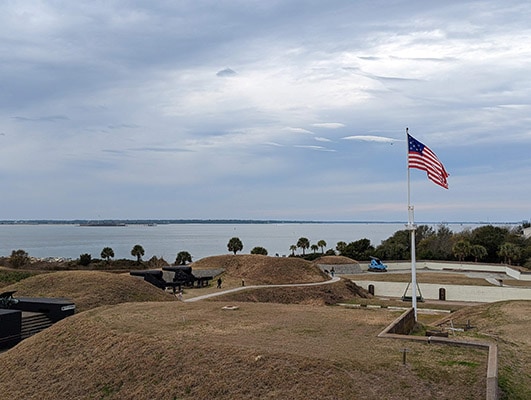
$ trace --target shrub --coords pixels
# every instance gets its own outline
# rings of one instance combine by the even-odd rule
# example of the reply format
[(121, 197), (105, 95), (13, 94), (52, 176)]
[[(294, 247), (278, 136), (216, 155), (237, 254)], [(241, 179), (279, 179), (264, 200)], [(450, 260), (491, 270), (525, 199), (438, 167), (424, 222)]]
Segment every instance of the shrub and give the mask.
[(157, 256), (153, 256), (147, 263), (150, 268), (161, 268), (165, 266), (168, 266), (169, 264), (163, 257), (159, 258)]
[(267, 255), (268, 255), (268, 251), (263, 247), (259, 246), (255, 246), (251, 251), (250, 254)]
[(13, 250), (9, 259), (10, 263), (13, 268), (20, 268), (28, 264), (29, 264), (29, 256), (27, 252), (21, 249), (17, 250)]
[(83, 266), (88, 266), (91, 262), (92, 261), (91, 254), (85, 253), (80, 255), (78, 263)]

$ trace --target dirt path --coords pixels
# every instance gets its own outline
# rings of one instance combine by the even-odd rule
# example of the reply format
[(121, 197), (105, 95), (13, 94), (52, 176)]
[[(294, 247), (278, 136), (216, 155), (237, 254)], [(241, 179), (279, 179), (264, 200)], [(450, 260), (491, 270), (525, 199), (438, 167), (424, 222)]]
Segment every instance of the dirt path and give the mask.
[(311, 283), (301, 284), (294, 284), (272, 285), (257, 285), (243, 286), (225, 290), (218, 292), (211, 293), (194, 297), (187, 299), (183, 299), (184, 302), (193, 302), (202, 300), (230, 293), (232, 293), (244, 290), (264, 288), (274, 288), (293, 287), (316, 286), (320, 285), (331, 284), (339, 281), (341, 279), (337, 276), (327, 281)]

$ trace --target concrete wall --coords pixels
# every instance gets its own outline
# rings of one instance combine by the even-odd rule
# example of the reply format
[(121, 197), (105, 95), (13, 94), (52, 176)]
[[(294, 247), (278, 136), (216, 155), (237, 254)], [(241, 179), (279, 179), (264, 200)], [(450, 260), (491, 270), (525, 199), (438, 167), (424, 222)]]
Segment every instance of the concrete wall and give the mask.
[(405, 312), (388, 326), (379, 336), (383, 337), (387, 334), (408, 335), (412, 332), (414, 328), (416, 323), (415, 318), (415, 313), (413, 308), (411, 308)]
[(498, 351), (497, 344), (492, 342), (479, 342), (471, 340), (455, 340), (454, 338), (438, 337), (431, 337), (411, 336), (406, 333), (409, 326), (413, 326), (415, 322), (413, 309), (410, 309), (405, 312), (382, 331), (377, 337), (382, 338), (404, 340), (419, 342), (426, 342), (429, 344), (438, 344), (473, 347), (489, 350), (488, 351), (485, 400), (498, 400), (499, 396), (498, 377)]
[[(520, 288), (512, 287), (451, 285), (418, 283), (420, 291), (424, 299), (439, 300), (439, 289), (443, 287), (446, 291), (446, 301), (452, 301), (483, 302), (494, 302), (508, 300), (531, 300), (531, 288)], [(357, 280), (354, 277), (353, 282), (367, 290), (370, 284), (374, 286), (374, 296), (398, 297), (402, 297), (408, 285), (407, 283), (371, 281)], [(411, 284), (406, 295), (411, 296)]]
[[(474, 271), (479, 272), (503, 273), (515, 279), (527, 281), (531, 281), (531, 272), (523, 272), (510, 266), (503, 264), (489, 264), (462, 262), (464, 263), (455, 262), (417, 261), (416, 266), (417, 270), (423, 269), (436, 270)], [(389, 270), (411, 270), (411, 261), (398, 261), (396, 262), (387, 262), (386, 264), (389, 268)]]

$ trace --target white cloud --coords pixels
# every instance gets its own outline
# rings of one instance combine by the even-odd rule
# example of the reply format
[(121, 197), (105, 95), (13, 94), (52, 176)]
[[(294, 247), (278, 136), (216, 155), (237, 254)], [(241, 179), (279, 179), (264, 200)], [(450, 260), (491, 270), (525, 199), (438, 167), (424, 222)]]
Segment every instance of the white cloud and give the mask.
[(294, 147), (313, 150), (319, 151), (334, 152), (337, 150), (327, 148), (322, 146), (308, 145), (294, 145)]
[[(224, 1), (213, 8), (196, 2), (124, 4), (58, 1), (54, 2), (4, 2), (0, 4), (0, 39), (3, 43), (0, 83), (1, 158), (5, 186), (16, 188), (3, 195), (4, 218), (23, 218), (32, 210), (39, 210), (43, 218), (62, 209), (70, 215), (83, 214), (91, 199), (101, 202), (100, 208), (116, 209), (117, 198), (136, 199), (120, 202), (123, 214), (148, 214), (160, 204), (169, 218), (177, 210), (226, 218), (227, 209), (210, 200), (224, 195), (223, 204), (236, 210), (251, 209), (245, 199), (276, 198), (271, 217), (296, 213), (315, 219), (314, 211), (328, 207), (327, 216), (336, 213), (338, 219), (378, 215), (378, 208), (394, 219), (403, 215), (392, 208), (404, 196), (388, 191), (404, 161), (401, 146), (359, 146), (359, 142), (390, 144), (404, 141), (406, 125), (414, 136), (437, 152), (450, 172), (450, 191), (443, 196), (418, 175), (424, 205), (440, 197), (441, 208), (418, 207), (437, 220), (465, 219), (474, 203), (477, 218), (504, 219), (528, 211), (517, 203), (512, 211), (499, 196), (501, 186), (515, 198), (528, 199), (531, 195), (525, 182), (508, 186), (515, 168), (527, 174), (529, 166), (531, 84), (530, 5), (521, 1), (400, 2), (374, 8), (362, 2), (346, 2), (340, 7), (324, 2), (304, 2), (305, 12), (300, 12), (299, 2), (263, 2), (248, 6)], [(309, 196), (304, 187), (318, 176), (322, 193), (337, 191), (339, 186), (361, 188), (330, 199)], [(40, 198), (30, 197), (21, 207), (24, 188), (35, 188)], [(226, 188), (237, 181), (241, 186), (240, 195)], [(162, 198), (178, 199), (179, 206), (172, 208)], [(304, 202), (308, 213), (296, 207)], [(80, 195), (88, 200), (78, 207)], [(494, 167), (499, 174), (487, 176)]]
[(348, 136), (341, 138), (345, 140), (360, 141), (370, 142), (387, 143), (393, 143), (401, 141), (401, 140), (396, 139), (392, 138), (379, 136), (365, 135), (356, 135), (352, 136)]
[(341, 123), (327, 122), (329, 123), (316, 123), (312, 124), (312, 126), (320, 128), (333, 129), (337, 129), (345, 127), (345, 125)]
[(314, 133), (313, 132), (303, 128), (290, 127), (286, 127), (286, 128), (281, 129), (286, 132), (296, 133), (311, 134), (313, 135)]

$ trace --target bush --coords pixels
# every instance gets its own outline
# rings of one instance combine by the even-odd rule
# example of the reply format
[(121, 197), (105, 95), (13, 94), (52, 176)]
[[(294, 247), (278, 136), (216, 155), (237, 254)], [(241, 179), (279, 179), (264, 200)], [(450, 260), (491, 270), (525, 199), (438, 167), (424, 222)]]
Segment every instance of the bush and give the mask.
[(78, 263), (83, 266), (87, 266), (91, 263), (92, 259), (90, 254), (86, 253), (80, 255)]
[(267, 255), (268, 255), (268, 252), (266, 248), (260, 246), (256, 246), (251, 250), (250, 254)]
[(147, 264), (149, 267), (150, 268), (161, 268), (169, 265), (169, 264), (163, 257), (159, 258), (157, 256), (153, 256), (147, 263)]
[(28, 253), (25, 251), (21, 249), (17, 250), (13, 250), (10, 257), (9, 261), (12, 267), (15, 268), (20, 268), (26, 265), (30, 262)]

